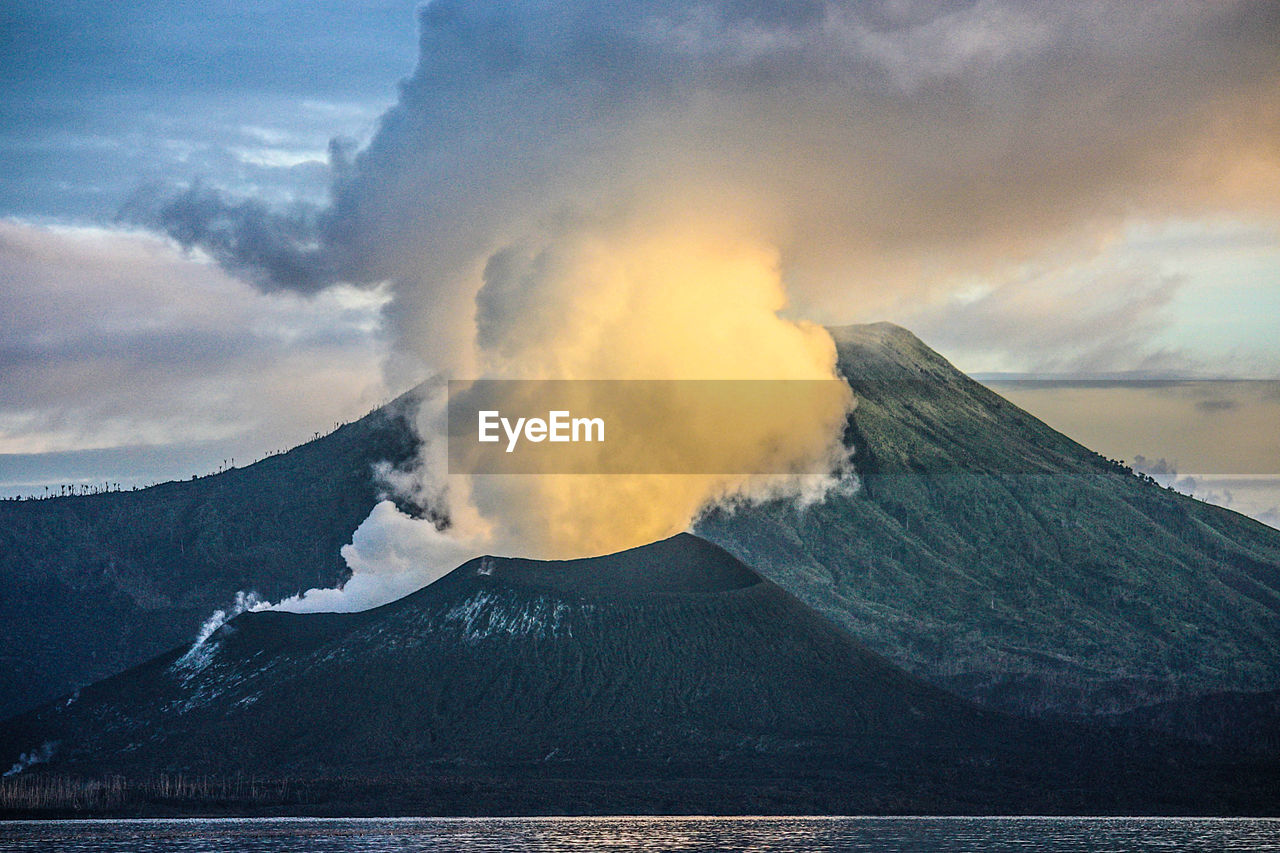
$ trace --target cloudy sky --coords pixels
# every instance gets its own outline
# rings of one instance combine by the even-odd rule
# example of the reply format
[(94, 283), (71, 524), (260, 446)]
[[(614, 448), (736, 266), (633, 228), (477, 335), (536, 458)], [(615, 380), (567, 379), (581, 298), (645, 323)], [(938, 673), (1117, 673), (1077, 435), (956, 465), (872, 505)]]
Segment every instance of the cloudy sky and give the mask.
[[(643, 282), (658, 258), (683, 257), (713, 278), (757, 261), (776, 272), (788, 318), (827, 324), (895, 320), (974, 374), (1075, 378), (1280, 378), (1280, 5), (1266, 3), (838, 2), (496, 2), (434, 0), (418, 14), (415, 2), (0, 2), (0, 491), (27, 493), (61, 481), (147, 482), (247, 461), (358, 416), (432, 371), (467, 376), (527, 362), (610, 307), (582, 296), (601, 275)], [(1161, 459), (1185, 475), (1275, 476), (1278, 456), (1265, 442), (1267, 394), (1206, 408), (1191, 394), (1109, 399), (1101, 419), (1094, 403), (1038, 391), (1018, 400), (1109, 455)], [(1221, 462), (1204, 449), (1229, 443), (1250, 448), (1247, 461)], [(547, 364), (571, 362), (588, 344), (576, 337)], [(1225, 497), (1264, 518), (1270, 498)]]

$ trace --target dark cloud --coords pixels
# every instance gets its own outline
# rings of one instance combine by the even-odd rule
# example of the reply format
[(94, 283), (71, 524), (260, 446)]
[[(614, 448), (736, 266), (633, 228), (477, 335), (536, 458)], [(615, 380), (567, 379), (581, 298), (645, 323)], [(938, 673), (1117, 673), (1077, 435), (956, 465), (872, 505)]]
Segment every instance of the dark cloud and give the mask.
[(121, 210), (120, 217), (125, 222), (148, 226), (164, 232), (187, 250), (197, 247), (205, 250), (225, 267), (248, 278), (265, 290), (285, 289), (306, 293), (315, 291), (338, 281), (331, 254), (318, 247), (317, 209), (298, 203), (288, 210), (272, 209), (256, 199), (231, 201), (220, 191), (197, 184), (176, 194), (167, 196), (150, 188), (141, 189)]

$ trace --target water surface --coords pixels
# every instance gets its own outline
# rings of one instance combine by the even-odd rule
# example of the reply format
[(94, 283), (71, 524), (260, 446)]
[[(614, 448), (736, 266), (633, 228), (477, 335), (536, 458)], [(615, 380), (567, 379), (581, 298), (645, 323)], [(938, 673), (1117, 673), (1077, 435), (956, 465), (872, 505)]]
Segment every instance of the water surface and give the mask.
[(412, 851), (556, 851), (876, 851), (880, 853), (958, 853), (962, 851), (1088, 851), (1092, 853), (1145, 853), (1149, 851), (1280, 851), (1280, 819), (1120, 818), (882, 818), (560, 817), (554, 818), (464, 818), (344, 819), (293, 818), (0, 822), (0, 850), (81, 853), (149, 853), (155, 851), (286, 853), (376, 853)]

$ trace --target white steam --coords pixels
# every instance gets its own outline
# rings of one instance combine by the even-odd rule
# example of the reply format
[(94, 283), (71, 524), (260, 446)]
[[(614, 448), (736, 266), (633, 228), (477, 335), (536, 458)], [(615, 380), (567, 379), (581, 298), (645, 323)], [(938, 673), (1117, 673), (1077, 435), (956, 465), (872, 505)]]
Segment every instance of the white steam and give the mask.
[(391, 501), (385, 500), (379, 503), (355, 532), (352, 543), (343, 547), (342, 554), (353, 574), (341, 588), (312, 589), (279, 602), (271, 608), (292, 612), (346, 612), (362, 610), (396, 600), (432, 582), (468, 560), (483, 553), (483, 543), (466, 541), (440, 531), (429, 521), (413, 519), (399, 511)]
[(38, 748), (21, 754), (16, 762), (2, 775), (6, 778), (14, 776), (37, 764), (46, 763), (53, 757), (57, 746), (57, 742), (47, 741)]
[(192, 645), (173, 665), (177, 669), (192, 672), (202, 670), (210, 661), (214, 648), (209, 642), (210, 638), (230, 620), (244, 612), (269, 608), (269, 604), (261, 600), (257, 593), (238, 591), (232, 604), (228, 608), (215, 610), (202, 624)]

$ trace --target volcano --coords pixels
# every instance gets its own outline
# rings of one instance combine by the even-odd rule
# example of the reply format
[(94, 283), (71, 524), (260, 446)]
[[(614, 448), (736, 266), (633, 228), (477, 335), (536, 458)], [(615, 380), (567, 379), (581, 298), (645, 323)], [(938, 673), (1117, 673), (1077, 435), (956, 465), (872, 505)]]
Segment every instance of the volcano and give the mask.
[(450, 762), (596, 761), (602, 756), (661, 759), (803, 750), (824, 738), (858, 739), (875, 748), (917, 732), (916, 721), (983, 720), (982, 712), (903, 673), (721, 549), (687, 533), (615, 555), (560, 563), (486, 557), (468, 562), (435, 583), (386, 606), (351, 614), (244, 613), (194, 648), (182, 647), (24, 719), (25, 740), (57, 741), (61, 766), (119, 770), (292, 774), (404, 770)]
[[(1060, 434), (960, 372), (908, 331), (887, 323), (832, 329), (842, 372), (859, 400), (846, 432), (862, 488), (804, 508), (780, 502), (710, 514), (694, 528), (839, 625), (884, 658), (937, 686), (992, 707), (1025, 714), (1121, 713), (1144, 705), (1224, 692), (1275, 690), (1280, 684), (1280, 530), (1153, 485)], [(0, 656), (0, 716), (10, 715), (134, 666), (194, 636), (202, 621), (244, 589), (270, 600), (342, 582), (347, 572), (338, 551), (380, 498), (379, 467), (405, 465), (416, 455), (413, 394), (329, 435), (250, 467), (132, 492), (0, 504)]]
[(652, 787), (680, 789), (679, 810), (741, 811), (746, 803), (775, 810), (963, 811), (1126, 810), (1220, 808), (1248, 782), (1255, 798), (1267, 785), (1249, 773), (1218, 779), (1195, 750), (1170, 741), (1159, 746), (1065, 724), (1053, 729), (978, 708), (901, 671), (724, 550), (692, 535), (683, 535), (610, 556), (562, 562), (485, 557), (468, 562), (433, 584), (386, 606), (352, 614), (244, 613), (192, 648), (181, 648), (8, 723), (0, 743), (0, 759), (16, 761), (38, 749), (48, 761), (27, 772), (76, 776), (181, 774), (297, 780), (345, 780), (356, 789), (375, 780), (420, 792), (406, 807), (428, 812), (440, 807), (421, 786), (436, 778), (502, 781), (501, 794), (469, 800), (470, 811), (573, 810), (616, 812), (653, 810)]

